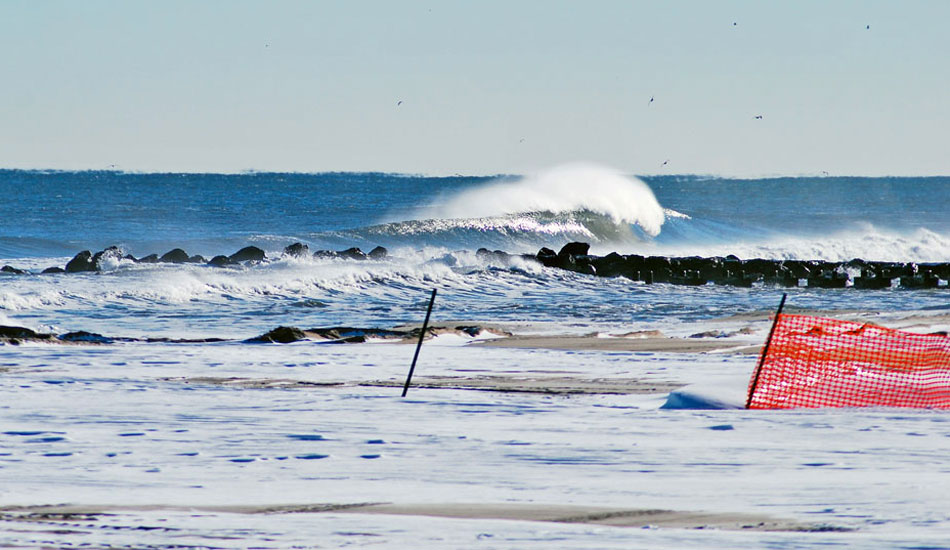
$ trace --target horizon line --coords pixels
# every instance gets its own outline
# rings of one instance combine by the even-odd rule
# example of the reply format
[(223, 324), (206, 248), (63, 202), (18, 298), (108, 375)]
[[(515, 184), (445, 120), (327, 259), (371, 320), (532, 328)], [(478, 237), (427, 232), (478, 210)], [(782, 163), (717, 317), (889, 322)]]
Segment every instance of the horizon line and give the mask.
[[(90, 168), (81, 169), (0, 167), (0, 173), (9, 172), (16, 172), (40, 174), (108, 174), (138, 176), (159, 175), (192, 175), (196, 176), (209, 175), (237, 176), (274, 175), (288, 175), (309, 176), (354, 174), (433, 179), (474, 178), (479, 179), (525, 177), (531, 174), (505, 173), (455, 174), (407, 172), (395, 172), (376, 170), (332, 170), (310, 171), (288, 170), (264, 170), (248, 169), (233, 171), (214, 171), (198, 170), (190, 171), (158, 170), (154, 171), (142, 170), (131, 170), (104, 168), (100, 169)], [(736, 180), (761, 180), (814, 178), (827, 179), (895, 179), (906, 178), (921, 179), (950, 177), (950, 173), (944, 174), (915, 175), (903, 174), (899, 175), (831, 174), (824, 171), (816, 173), (744, 175), (733, 175), (709, 173), (646, 173), (640, 174), (617, 171), (625, 176), (641, 178), (686, 178)]]

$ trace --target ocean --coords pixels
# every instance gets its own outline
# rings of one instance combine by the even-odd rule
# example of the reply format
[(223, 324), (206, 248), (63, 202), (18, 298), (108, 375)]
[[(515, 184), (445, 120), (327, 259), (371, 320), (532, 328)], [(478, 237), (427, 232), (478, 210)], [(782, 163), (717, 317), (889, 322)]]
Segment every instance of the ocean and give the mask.
[[(316, 326), (347, 324), (382, 326), (418, 321), (420, 305), (432, 287), (441, 289), (438, 311), (444, 318), (489, 321), (532, 321), (586, 328), (697, 319), (775, 306), (783, 290), (765, 287), (747, 291), (718, 287), (657, 289), (623, 280), (605, 280), (541, 269), (526, 262), (504, 267), (475, 257), (480, 247), (524, 255), (578, 240), (592, 244), (592, 252), (752, 258), (950, 262), (950, 195), (945, 190), (950, 178), (797, 178), (734, 180), (692, 176), (630, 179), (599, 168), (570, 166), (535, 177), (424, 177), (384, 174), (132, 174), (109, 172), (0, 172), (0, 190), (6, 199), (0, 207), (0, 262), (34, 272), (50, 266), (62, 266), (80, 250), (98, 251), (114, 245), (137, 257), (180, 249), (209, 258), (251, 245), (262, 248), (272, 261), (245, 269), (122, 263), (94, 275), (3, 278), (0, 313), (24, 323), (60, 331), (83, 330), (140, 337), (199, 334), (210, 337), (250, 336), (277, 325)], [(803, 289), (792, 297), (799, 306), (829, 308), (938, 308), (947, 303), (943, 292), (816, 292)], [(283, 248), (298, 241), (312, 250), (387, 247), (391, 258), (383, 263), (282, 258)]]
[[(655, 285), (546, 268), (524, 256), (575, 241), (588, 242), (593, 253), (847, 261), (950, 262), (950, 178), (797, 177), (736, 179), (708, 176), (631, 176), (593, 165), (569, 165), (533, 175), (435, 177), (376, 173), (272, 173), (200, 174), (0, 170), (0, 263), (26, 273), (0, 273), (0, 324), (56, 334), (82, 331), (130, 341), (101, 345), (0, 345), (0, 517), (0, 544), (174, 545), (180, 542), (205, 547), (365, 544), (428, 547), (675, 548), (687, 544), (713, 548), (919, 547), (950, 540), (945, 457), (950, 448), (950, 418), (936, 411), (821, 411), (663, 410), (663, 395), (503, 393), (444, 388), (413, 390), (405, 401), (394, 387), (357, 383), (402, 380), (412, 348), (378, 343), (332, 345), (305, 341), (281, 345), (243, 342), (279, 326), (389, 328), (421, 323), (431, 290), (438, 289), (432, 322), (504, 327), (517, 334), (605, 337), (642, 330), (683, 337), (717, 328), (722, 320), (758, 315), (757, 332), (744, 343), (761, 343), (767, 315), (787, 292), (790, 306), (844, 315), (926, 318), (950, 313), (950, 290), (887, 290)], [(298, 515), (248, 519), (226, 511), (207, 511), (204, 524), (179, 510), (194, 506), (378, 502), (517, 502), (762, 513), (844, 529), (804, 533), (663, 530), (497, 520), (392, 518), (318, 514), (303, 526)], [(461, 337), (445, 336), (422, 347), (418, 371), (422, 376), (582, 376), (610, 380), (630, 376), (743, 391), (756, 358), (752, 355), (479, 348)], [(179, 248), (207, 259), (254, 245), (267, 253), (263, 262), (222, 267), (110, 260), (93, 273), (41, 274), (48, 267), (63, 267), (80, 250), (98, 251), (113, 245), (135, 258)], [(63, 504), (116, 505), (124, 513), (87, 521), (118, 524), (111, 530), (70, 525), (75, 533), (20, 528), (9, 507)], [(295, 242), (311, 251), (386, 248), (389, 256), (378, 261), (283, 254)], [(476, 252), (482, 247), (516, 255), (508, 262)], [(248, 380), (289, 380), (297, 385), (255, 385)], [(137, 524), (169, 528), (135, 533)], [(178, 506), (156, 516), (157, 505)]]

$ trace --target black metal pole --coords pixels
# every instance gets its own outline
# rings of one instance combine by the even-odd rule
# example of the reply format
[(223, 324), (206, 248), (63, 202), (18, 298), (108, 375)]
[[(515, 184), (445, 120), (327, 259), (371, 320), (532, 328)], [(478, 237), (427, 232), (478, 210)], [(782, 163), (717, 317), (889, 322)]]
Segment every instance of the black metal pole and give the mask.
[(750, 389), (745, 408), (749, 409), (756, 389), (763, 364), (767, 355), (772, 338), (787, 297), (787, 293), (783, 293), (783, 295), (775, 315), (775, 317), (767, 339), (765, 343), (763, 351), (756, 369), (752, 384)]
[(419, 339), (411, 365), (408, 375), (403, 388), (402, 397), (406, 397), (419, 354), (425, 335), (430, 317), (433, 307), (434, 301), (436, 297), (437, 289), (433, 289), (425, 318), (421, 330)]

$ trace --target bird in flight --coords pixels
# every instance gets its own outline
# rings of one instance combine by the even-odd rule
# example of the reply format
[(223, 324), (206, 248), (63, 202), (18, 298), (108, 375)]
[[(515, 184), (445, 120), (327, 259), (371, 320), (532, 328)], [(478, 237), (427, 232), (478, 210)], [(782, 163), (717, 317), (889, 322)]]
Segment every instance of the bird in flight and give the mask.
[(665, 167), (670, 162), (667, 158), (662, 164), (661, 167)]
[(397, 106), (400, 106), (403, 102), (404, 101), (401, 100), (397, 101)]
[(756, 115), (755, 114), (754, 119), (758, 120), (762, 120), (763, 118), (763, 116), (761, 115)]
[(654, 102), (654, 98), (652, 95), (651, 97), (648, 104), (652, 104)]
[(866, 30), (869, 30), (870, 28), (870, 27), (868, 24), (866, 27)]

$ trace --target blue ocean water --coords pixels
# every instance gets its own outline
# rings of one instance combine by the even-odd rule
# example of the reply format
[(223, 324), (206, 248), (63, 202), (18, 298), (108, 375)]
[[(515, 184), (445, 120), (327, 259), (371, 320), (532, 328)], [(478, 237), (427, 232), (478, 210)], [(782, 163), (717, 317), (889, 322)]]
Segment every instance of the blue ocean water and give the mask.
[[(417, 320), (429, 288), (440, 288), (439, 313), (443, 318), (552, 323), (582, 329), (694, 319), (774, 307), (783, 289), (647, 286), (622, 279), (603, 279), (546, 269), (525, 260), (506, 264), (474, 255), (479, 247), (524, 254), (578, 240), (591, 243), (596, 254), (615, 250), (625, 253), (845, 260), (950, 261), (950, 178), (783, 178), (743, 180), (696, 176), (634, 177), (591, 166), (571, 166), (528, 177), (435, 177), (370, 173), (287, 174), (144, 174), (113, 172), (0, 171), (0, 263), (31, 271), (30, 275), (0, 277), (0, 314), (26, 325), (133, 335), (150, 334), (251, 335), (278, 325), (315, 326), (339, 324), (385, 326)], [(95, 274), (37, 275), (45, 266), (62, 265), (79, 250), (98, 251), (112, 244), (137, 257), (178, 247), (209, 258), (253, 244), (267, 251), (269, 261), (261, 265), (231, 269), (191, 266), (120, 263)], [(793, 302), (804, 307), (891, 309), (943, 308), (947, 305), (947, 291), (826, 291), (794, 289)], [(382, 262), (283, 258), (280, 251), (293, 242), (307, 243), (311, 250), (388, 247), (391, 258)]]

